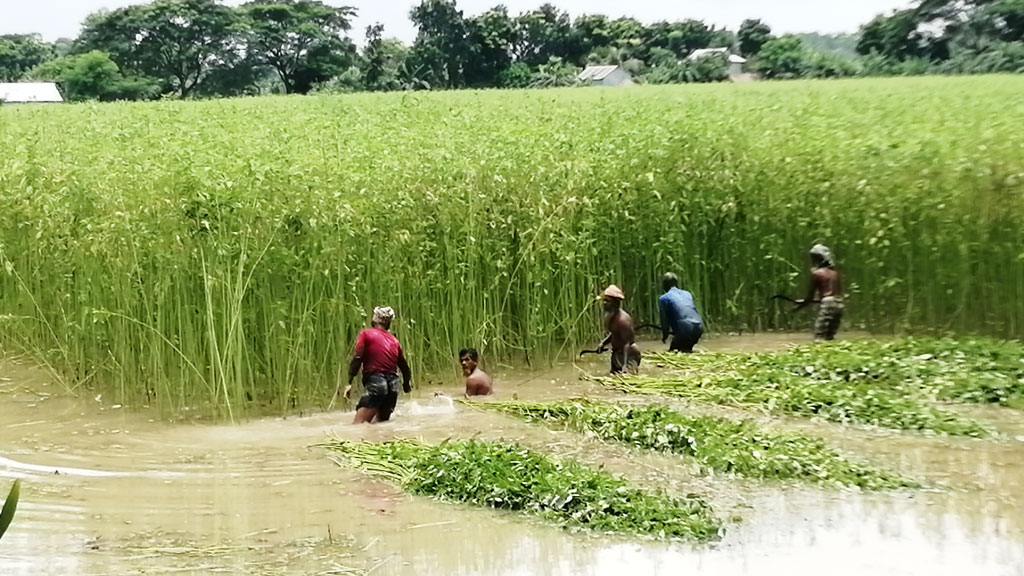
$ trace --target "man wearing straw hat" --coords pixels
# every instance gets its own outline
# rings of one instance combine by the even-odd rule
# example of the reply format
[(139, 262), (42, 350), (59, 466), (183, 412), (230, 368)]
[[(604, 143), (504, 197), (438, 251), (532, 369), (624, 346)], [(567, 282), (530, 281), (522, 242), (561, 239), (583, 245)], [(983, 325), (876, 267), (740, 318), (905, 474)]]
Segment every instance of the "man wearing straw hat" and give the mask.
[(354, 424), (388, 421), (397, 403), (398, 393), (398, 372), (401, 371), (403, 389), (405, 393), (411, 392), (411, 371), (399, 341), (389, 330), (395, 314), (391, 307), (376, 307), (373, 312), (371, 328), (362, 331), (358, 336), (353, 357), (350, 363), (348, 385), (344, 392), (345, 398), (350, 398), (352, 381), (362, 369), (364, 393), (358, 404)]
[(600, 345), (599, 350), (603, 350), (610, 345), (612, 350), (611, 363), (611, 373), (616, 374), (625, 372), (636, 373), (641, 361), (641, 353), (635, 342), (635, 330), (632, 317), (620, 307), (625, 297), (623, 291), (614, 285), (610, 285), (604, 292), (603, 296), (604, 322), (608, 335)]
[[(828, 341), (833, 340), (840, 325), (844, 309), (840, 277), (835, 267), (833, 256), (828, 247), (817, 243), (810, 251), (810, 258), (812, 266), (807, 298), (796, 301), (796, 310), (801, 309), (814, 302), (820, 303), (819, 313), (815, 323), (814, 336), (815, 341)], [(816, 295), (820, 296), (820, 300), (815, 300)]]

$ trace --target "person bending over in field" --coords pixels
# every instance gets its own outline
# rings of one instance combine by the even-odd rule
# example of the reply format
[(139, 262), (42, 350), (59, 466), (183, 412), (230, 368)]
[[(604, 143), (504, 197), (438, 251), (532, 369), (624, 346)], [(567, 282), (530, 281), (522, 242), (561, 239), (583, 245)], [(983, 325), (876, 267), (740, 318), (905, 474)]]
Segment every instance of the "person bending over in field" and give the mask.
[(459, 352), (459, 361), (462, 368), (465, 379), (465, 393), (466, 397), (477, 396), (487, 396), (493, 393), (492, 381), (490, 377), (478, 367), (479, 360), (477, 350), (472, 348), (464, 349)]
[(605, 291), (603, 295), (604, 323), (608, 334), (601, 344), (598, 349), (603, 351), (610, 345), (612, 350), (611, 363), (611, 373), (616, 374), (625, 372), (636, 373), (641, 361), (641, 353), (635, 342), (635, 330), (633, 321), (630, 315), (620, 308), (625, 297), (621, 289), (612, 284)]
[(411, 393), (411, 371), (401, 346), (397, 338), (389, 332), (395, 313), (390, 307), (379, 307), (374, 309), (371, 327), (359, 333), (349, 369), (348, 385), (343, 393), (346, 398), (350, 398), (353, 380), (359, 373), (361, 368), (364, 393), (358, 403), (354, 423), (357, 424), (389, 420), (397, 402), (398, 394), (398, 372), (401, 371), (403, 389), (405, 393)]
[[(840, 325), (844, 309), (840, 277), (835, 267), (831, 252), (825, 245), (817, 244), (810, 251), (810, 257), (812, 265), (810, 281), (806, 298), (797, 301), (795, 309), (799, 310), (814, 302), (820, 302), (820, 310), (815, 323), (814, 334), (815, 341), (829, 341), (834, 339)], [(817, 301), (814, 296), (820, 296)]]
[(662, 284), (664, 293), (658, 300), (663, 335), (662, 342), (666, 341), (670, 333), (673, 335), (669, 351), (690, 353), (703, 334), (702, 319), (695, 305), (694, 298), (690, 292), (678, 288), (678, 277), (672, 273), (665, 273)]

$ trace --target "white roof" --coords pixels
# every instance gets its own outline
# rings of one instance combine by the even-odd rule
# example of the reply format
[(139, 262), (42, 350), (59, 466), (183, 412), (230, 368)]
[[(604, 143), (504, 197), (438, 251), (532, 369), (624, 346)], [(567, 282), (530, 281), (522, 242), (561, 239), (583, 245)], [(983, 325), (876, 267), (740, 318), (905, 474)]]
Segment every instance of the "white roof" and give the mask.
[(620, 67), (616, 65), (607, 65), (603, 66), (588, 66), (579, 74), (578, 78), (581, 80), (591, 80), (598, 81), (602, 80)]
[(63, 99), (55, 83), (26, 83), (0, 83), (0, 101), (11, 103), (54, 102), (63, 102)]
[(687, 58), (689, 60), (697, 60), (704, 57), (714, 55), (724, 54), (728, 56), (728, 62), (736, 64), (742, 64), (747, 62), (747, 60), (739, 55), (731, 54), (729, 48), (723, 47), (719, 48), (710, 48), (694, 50)]

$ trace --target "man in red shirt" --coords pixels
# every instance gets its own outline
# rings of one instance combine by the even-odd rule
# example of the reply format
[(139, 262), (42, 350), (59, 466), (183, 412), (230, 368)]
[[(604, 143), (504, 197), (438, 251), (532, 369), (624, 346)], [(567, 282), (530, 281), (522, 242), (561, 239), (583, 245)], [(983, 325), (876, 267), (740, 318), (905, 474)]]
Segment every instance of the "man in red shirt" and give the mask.
[(394, 311), (389, 307), (379, 307), (374, 309), (371, 328), (362, 331), (358, 336), (353, 358), (350, 363), (348, 384), (344, 393), (346, 399), (350, 397), (353, 380), (362, 368), (364, 393), (358, 404), (354, 424), (389, 420), (397, 402), (398, 394), (398, 371), (401, 370), (403, 389), (405, 393), (411, 392), (411, 371), (398, 339), (388, 331), (394, 317)]

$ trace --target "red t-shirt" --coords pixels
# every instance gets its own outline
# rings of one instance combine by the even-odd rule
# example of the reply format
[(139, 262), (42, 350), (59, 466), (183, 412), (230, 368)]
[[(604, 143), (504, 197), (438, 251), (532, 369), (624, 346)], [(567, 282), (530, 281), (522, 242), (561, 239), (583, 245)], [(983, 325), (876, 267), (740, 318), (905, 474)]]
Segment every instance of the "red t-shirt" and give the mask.
[(362, 369), (364, 374), (373, 373), (398, 374), (398, 360), (402, 353), (401, 345), (395, 336), (384, 330), (376, 328), (362, 330), (358, 336), (354, 356), (362, 358)]

